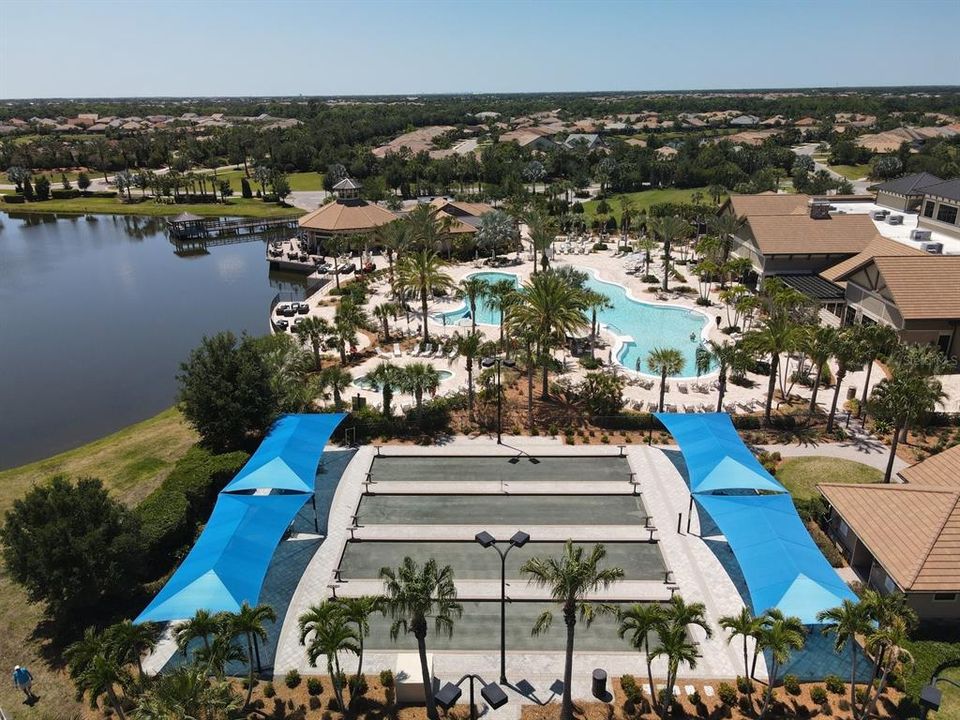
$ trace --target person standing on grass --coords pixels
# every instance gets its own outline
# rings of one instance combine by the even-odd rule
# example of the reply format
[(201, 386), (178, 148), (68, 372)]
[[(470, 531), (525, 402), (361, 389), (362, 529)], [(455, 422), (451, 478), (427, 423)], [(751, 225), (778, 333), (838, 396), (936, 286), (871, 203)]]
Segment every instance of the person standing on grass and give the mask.
[(16, 688), (22, 690), (25, 694), (27, 701), (32, 701), (37, 698), (32, 692), (32, 685), (33, 679), (32, 675), (27, 668), (19, 665), (14, 667), (13, 676), (13, 681)]

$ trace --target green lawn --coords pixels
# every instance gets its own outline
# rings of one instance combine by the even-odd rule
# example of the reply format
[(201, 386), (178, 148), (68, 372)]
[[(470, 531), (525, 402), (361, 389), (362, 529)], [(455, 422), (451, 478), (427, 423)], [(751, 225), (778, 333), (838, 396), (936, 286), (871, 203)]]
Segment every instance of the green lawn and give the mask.
[[(179, 412), (172, 408), (154, 417), (83, 446), (37, 462), (0, 472), (0, 515), (5, 514), (16, 499), (21, 497), (33, 486), (60, 472), (74, 479), (79, 476), (97, 476), (123, 502), (133, 506), (156, 487), (197, 439), (195, 432), (185, 423)], [(23, 590), (12, 582), (0, 566), (0, 657), (28, 666), (35, 678), (35, 689), (42, 700), (31, 709), (22, 704), (22, 695), (8, 682), (0, 684), (0, 704), (10, 716), (29, 720), (68, 719), (80, 716), (81, 705), (75, 701), (72, 683), (60, 669), (50, 666), (45, 658), (58, 656), (58, 652), (49, 650), (34, 632), (41, 620), (41, 608), (29, 603)]]
[(870, 164), (861, 164), (857, 165), (829, 165), (831, 170), (841, 175), (845, 178), (852, 181), (859, 180), (868, 176), (870, 169)]
[[(287, 177), (292, 191), (316, 191), (323, 190), (323, 174), (314, 172), (289, 173)], [(242, 170), (218, 171), (217, 175), (218, 179), (226, 179), (230, 181), (231, 187), (238, 194), (241, 190), (241, 179), (245, 172)], [(251, 178), (250, 180), (251, 188), (254, 192), (259, 188), (259, 184)]]
[[(937, 686), (943, 692), (940, 711), (934, 713), (930, 713), (929, 718), (936, 720), (960, 720), (960, 688), (941, 681)], [(954, 667), (941, 672), (939, 676), (947, 678), (955, 682), (960, 683), (960, 667)]]
[(0, 203), (0, 210), (16, 213), (47, 213), (51, 212), (159, 216), (174, 216), (186, 211), (201, 216), (235, 216), (265, 218), (295, 217), (305, 213), (301, 209), (290, 206), (281, 206), (275, 203), (264, 203), (259, 199), (228, 198), (226, 204), (158, 204), (148, 200), (144, 202), (127, 204), (116, 198), (79, 198), (67, 200), (57, 200), (20, 204), (8, 204)]
[(791, 493), (795, 499), (807, 499), (819, 496), (815, 484), (822, 483), (872, 483), (881, 481), (884, 475), (880, 470), (858, 462), (832, 457), (816, 456), (787, 458), (777, 470), (776, 477)]
[[(607, 202), (611, 209), (612, 215), (616, 217), (619, 223), (620, 215), (620, 197), (626, 196), (632, 199), (635, 211), (644, 212), (648, 210), (651, 205), (668, 202), (679, 203), (692, 203), (692, 195), (696, 192), (701, 192), (704, 197), (703, 201), (709, 204), (711, 201), (705, 187), (686, 189), (677, 189), (673, 188), (642, 191), (617, 195), (607, 198)], [(596, 207), (599, 201), (593, 200), (583, 203), (585, 217), (590, 223), (596, 215)]]

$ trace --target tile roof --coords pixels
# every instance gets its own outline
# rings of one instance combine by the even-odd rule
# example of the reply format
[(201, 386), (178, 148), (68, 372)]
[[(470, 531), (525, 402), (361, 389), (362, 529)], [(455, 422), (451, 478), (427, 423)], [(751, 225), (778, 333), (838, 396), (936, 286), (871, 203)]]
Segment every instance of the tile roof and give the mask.
[(876, 265), (902, 316), (907, 320), (930, 319), (960, 319), (960, 256), (924, 255), (926, 256), (876, 257), (871, 261)]
[(821, 254), (856, 254), (862, 252), (878, 235), (876, 228), (867, 215), (838, 215), (820, 219), (812, 219), (806, 214), (776, 215), (755, 215), (747, 214), (747, 223), (761, 253), (765, 255), (810, 253)]
[(822, 272), (821, 276), (832, 282), (836, 282), (841, 280), (850, 273), (858, 269), (877, 256), (929, 256), (923, 251), (882, 236), (878, 236), (872, 240), (862, 252), (835, 265)]
[(924, 460), (900, 471), (899, 475), (907, 482), (914, 485), (935, 486), (960, 489), (960, 444), (931, 456)]
[(922, 187), (924, 194), (948, 199), (956, 201), (960, 201), (960, 178)]
[(960, 563), (956, 560), (960, 552), (960, 489), (947, 489), (899, 484), (825, 484), (817, 485), (822, 494), (898, 585), (905, 591), (960, 591)]
[(922, 194), (921, 188), (943, 182), (941, 178), (926, 172), (919, 173), (908, 175), (885, 182), (876, 187), (877, 190), (900, 195), (913, 195)]
[(728, 201), (734, 212), (739, 217), (774, 215), (808, 215), (808, 204), (811, 198), (802, 194), (774, 194), (745, 195), (731, 195)]
[(299, 227), (309, 229), (331, 232), (345, 232), (370, 230), (396, 220), (398, 216), (383, 207), (360, 200), (339, 200), (322, 206), (318, 209), (301, 217), (299, 221)]

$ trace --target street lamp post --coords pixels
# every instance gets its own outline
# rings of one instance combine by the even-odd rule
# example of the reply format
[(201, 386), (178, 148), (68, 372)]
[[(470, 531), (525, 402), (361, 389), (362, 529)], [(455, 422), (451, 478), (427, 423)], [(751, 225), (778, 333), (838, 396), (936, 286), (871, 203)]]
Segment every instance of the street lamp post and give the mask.
[(508, 682), (506, 677), (505, 666), (505, 606), (506, 602), (505, 587), (505, 566), (506, 558), (511, 549), (524, 546), (530, 539), (529, 534), (518, 530), (509, 540), (509, 546), (503, 551), (497, 544), (497, 540), (489, 533), (485, 531), (476, 534), (475, 541), (484, 548), (494, 548), (501, 558), (501, 605), (500, 632), (501, 636), (500, 649), (500, 683), (504, 684)]
[(501, 365), (508, 367), (515, 367), (515, 361), (506, 357), (497, 356), (493, 357), (484, 357), (481, 361), (481, 366), (489, 369), (495, 365), (497, 370), (496, 379), (497, 377), (497, 444), (502, 444), (502, 396), (501, 373)]
[(453, 707), (462, 695), (462, 691), (459, 686), (469, 678), (470, 706), (470, 714), (471, 720), (477, 720), (476, 708), (474, 698), (474, 681), (477, 680), (482, 684), (481, 695), (485, 702), (494, 710), (499, 708), (508, 702), (508, 697), (502, 688), (496, 683), (486, 683), (479, 675), (468, 673), (456, 683), (447, 682), (434, 696), (436, 703), (446, 711)]

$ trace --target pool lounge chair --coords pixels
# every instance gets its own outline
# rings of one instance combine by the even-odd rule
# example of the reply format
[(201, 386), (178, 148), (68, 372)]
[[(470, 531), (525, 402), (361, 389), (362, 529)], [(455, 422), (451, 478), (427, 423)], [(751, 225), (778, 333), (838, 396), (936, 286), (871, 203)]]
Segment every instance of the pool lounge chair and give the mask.
[(393, 348), (393, 356), (396, 357), (401, 357), (402, 353), (401, 348), (399, 343), (394, 343)]
[(377, 345), (376, 352), (379, 357), (385, 358), (389, 358), (393, 357), (392, 353), (384, 351), (382, 347), (378, 346)]
[(688, 394), (689, 390), (687, 384), (683, 383), (678, 383), (678, 390), (683, 394)]
[(688, 696), (692, 695), (696, 691), (694, 686), (690, 685), (685, 685), (684, 688), (684, 693)]
[(648, 402), (647, 406), (647, 410), (649, 413), (653, 413), (658, 411), (658, 404), (655, 402), (650, 401), (652, 402)]
[(704, 695), (711, 698), (715, 696), (715, 691), (711, 685), (704, 685), (703, 687)]

